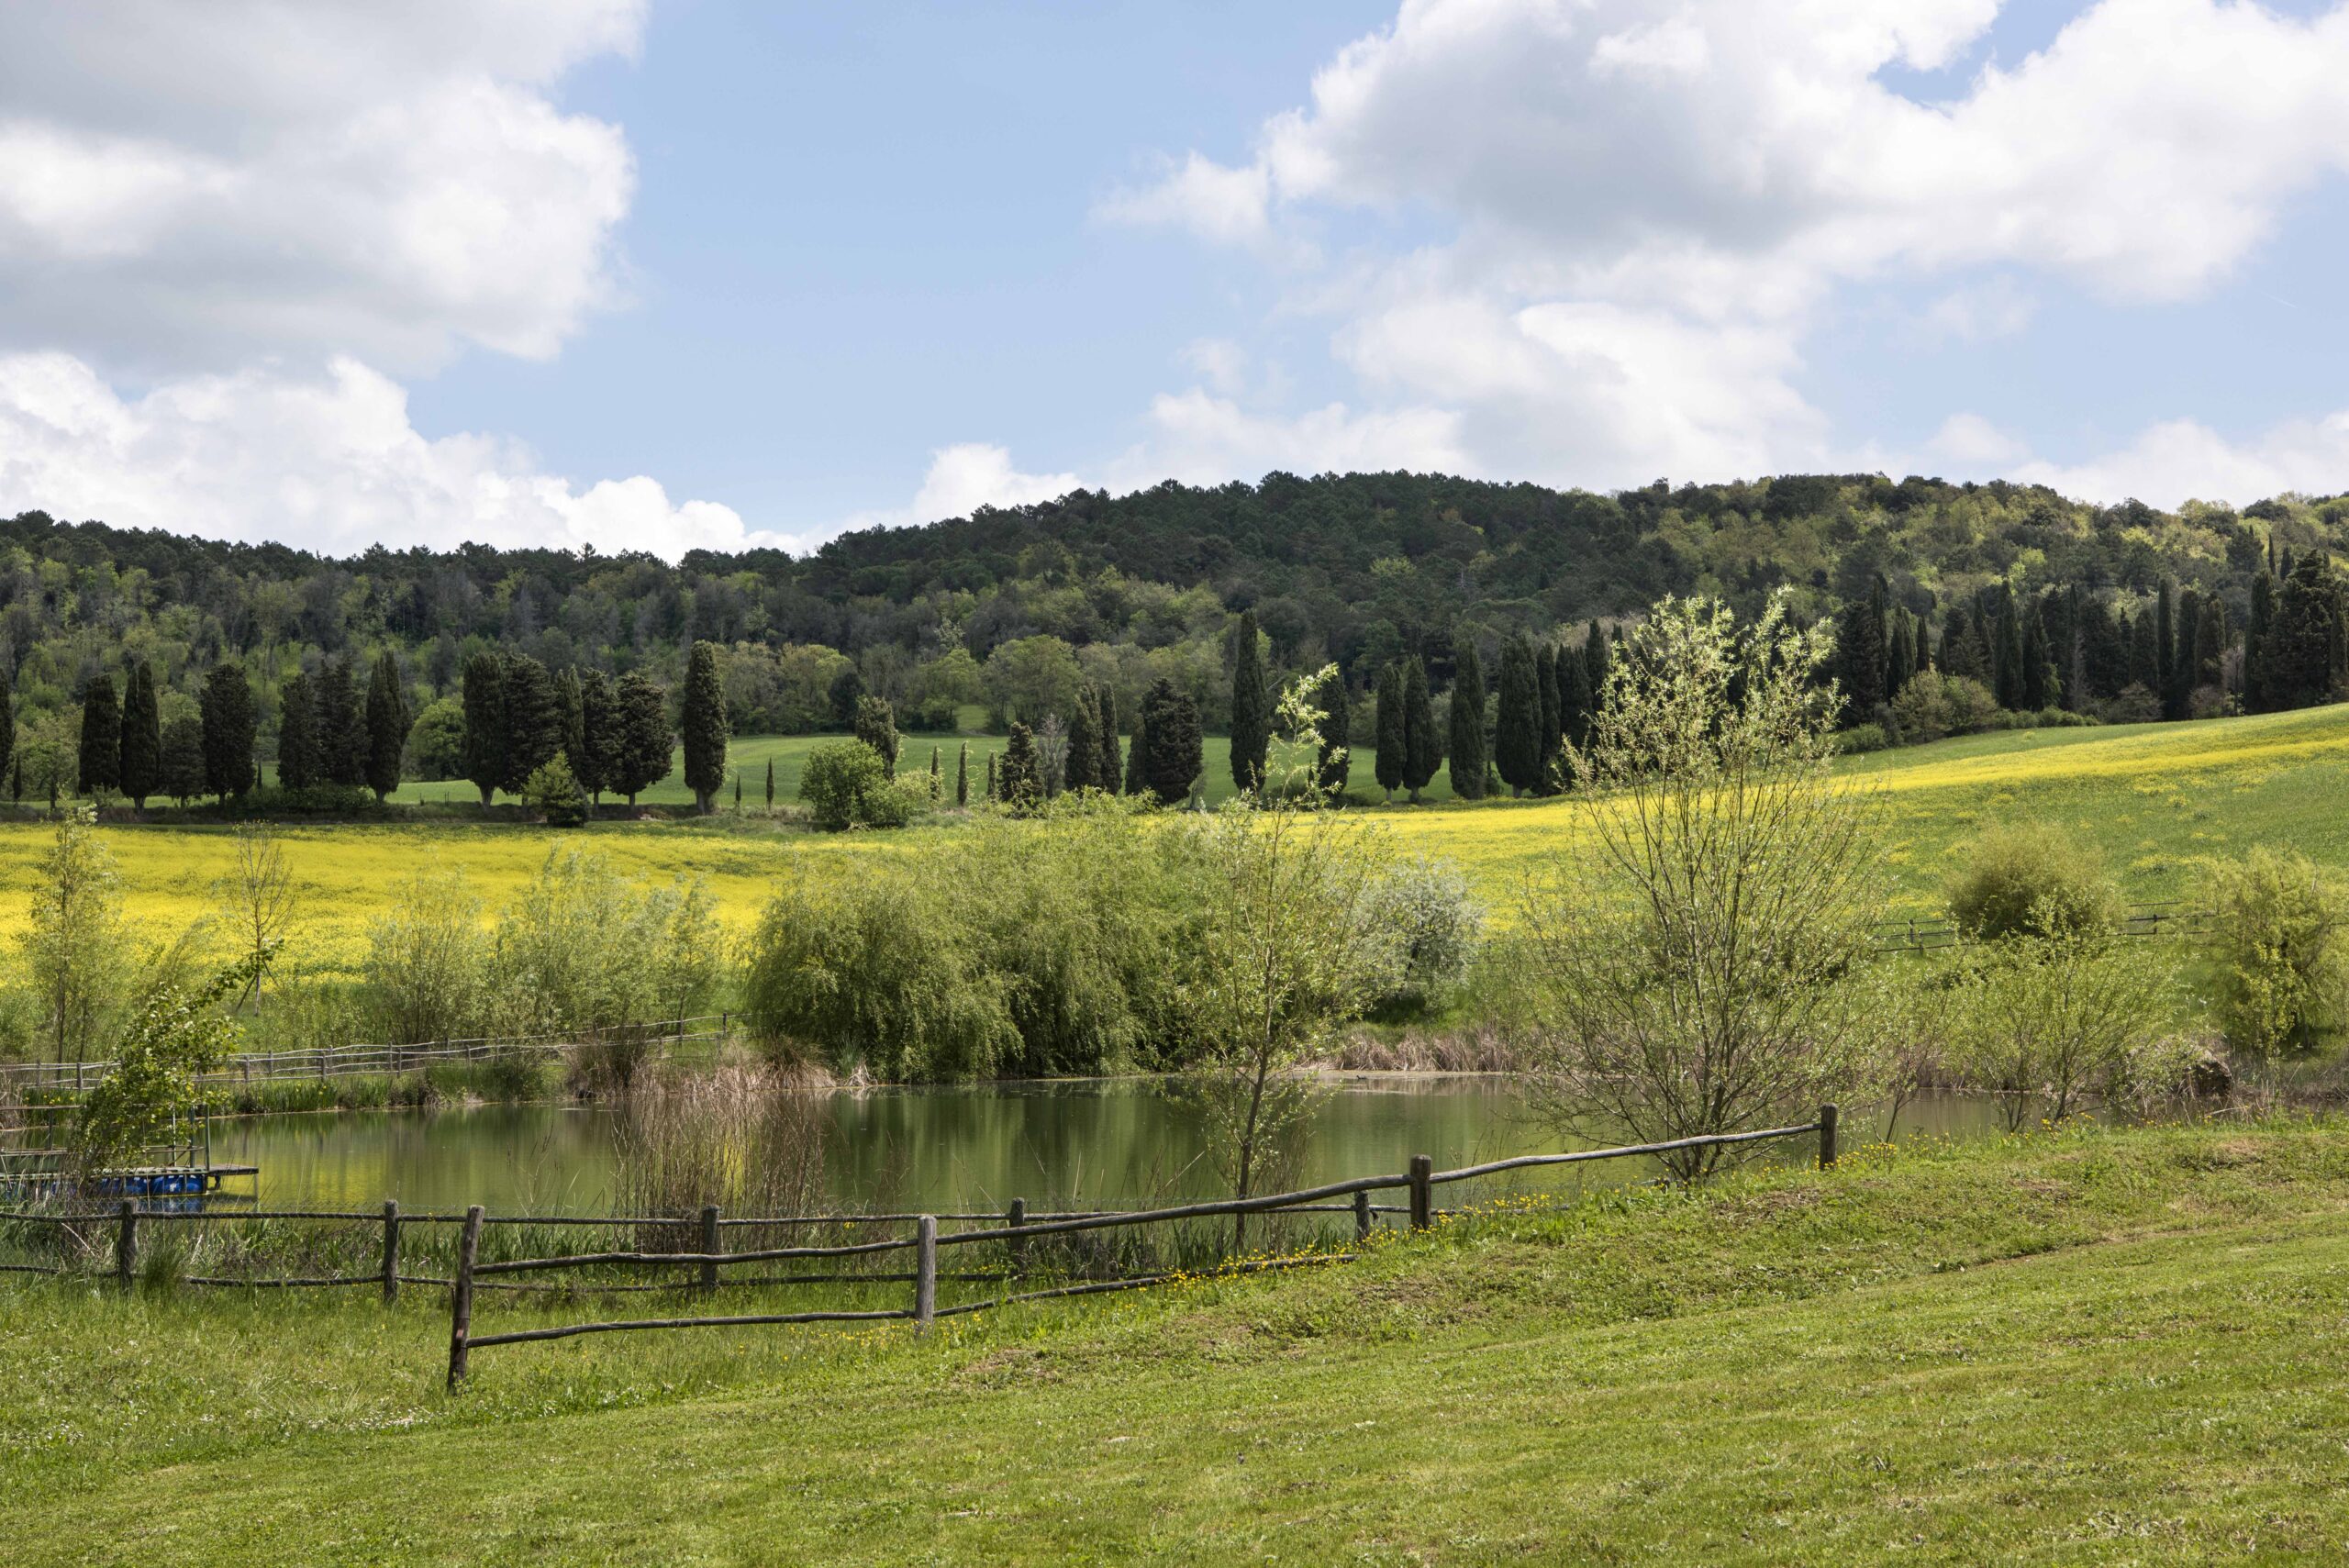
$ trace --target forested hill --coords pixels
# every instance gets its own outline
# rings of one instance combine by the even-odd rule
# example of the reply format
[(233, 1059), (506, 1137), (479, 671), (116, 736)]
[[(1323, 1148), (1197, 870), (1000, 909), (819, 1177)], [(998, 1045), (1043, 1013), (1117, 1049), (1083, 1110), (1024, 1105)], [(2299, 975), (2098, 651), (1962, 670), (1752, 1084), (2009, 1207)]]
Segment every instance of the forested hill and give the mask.
[(470, 649), (491, 644), (559, 666), (642, 669), (673, 683), (693, 639), (735, 649), (728, 684), (740, 728), (796, 728), (823, 721), (821, 688), (854, 660), (866, 685), (906, 704), (997, 699), (985, 680), (997, 650), (1051, 638), (1079, 655), (1089, 677), (1126, 683), (1163, 674), (1197, 690), (1212, 720), (1231, 615), (1253, 608), (1277, 670), (1338, 661), (1358, 691), (1398, 651), (1423, 652), (1440, 683), (1464, 628), (1491, 654), (1507, 637), (1638, 610), (1664, 593), (1709, 592), (1748, 608), (1774, 585), (1792, 584), (1810, 615), (1865, 598), (1876, 585), (1929, 626), (1985, 590), (2075, 589), (2133, 616), (2167, 580), (2246, 619), (2254, 579), (2278, 552), (2337, 549), (2349, 530), (2349, 499), (2272, 498), (2243, 509), (2087, 506), (2039, 487), (1830, 474), (1598, 494), (1403, 473), (1297, 477), (1275, 473), (1258, 484), (1197, 489), (1171, 483), (1122, 497), (1082, 491), (1051, 503), (840, 538), (811, 555), (693, 553), (674, 567), (651, 556), (537, 550), (388, 550), (331, 560), (282, 545), (235, 544), (24, 514), (0, 524), (0, 659), (13, 677), (20, 717), (70, 705), (92, 674), (146, 659), (168, 701), (223, 659), (241, 660), (253, 677), (266, 733), (271, 690), (295, 667), (392, 648), (422, 701), (449, 693)]

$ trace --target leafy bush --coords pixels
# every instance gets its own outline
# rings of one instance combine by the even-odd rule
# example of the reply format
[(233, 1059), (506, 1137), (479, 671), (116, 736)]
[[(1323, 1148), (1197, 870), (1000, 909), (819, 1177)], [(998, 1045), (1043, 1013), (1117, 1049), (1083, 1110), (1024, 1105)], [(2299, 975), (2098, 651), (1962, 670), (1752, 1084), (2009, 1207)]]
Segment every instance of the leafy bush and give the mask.
[(1946, 892), (1953, 918), (1964, 935), (1976, 939), (2086, 935), (2116, 929), (2121, 913), (2119, 892), (2093, 851), (2050, 825), (2032, 822), (1994, 826), (1975, 840), (1966, 866), (1951, 878)]
[(2088, 1093), (2123, 1088), (2134, 1075), (2165, 1076), (2174, 1084), (2183, 1070), (2167, 1065), (2163, 1047), (2175, 993), (2169, 963), (2151, 944), (2089, 930), (2021, 939), (1972, 951), (1958, 962), (1959, 983), (1948, 995), (1944, 1025), (1951, 1040), (1946, 1063), (1975, 1086), (2006, 1092), (2002, 1107), (2009, 1129), (2020, 1127), (2033, 1103), (2043, 1103), (2056, 1120), (2072, 1113)]
[(389, 908), (371, 928), (363, 972), (373, 1008), (388, 1042), (403, 1044), (468, 1036), (479, 1017), (484, 982), (484, 947), (478, 927), (481, 903), (460, 873), (424, 865), (395, 886)]
[[(722, 947), (710, 898), (696, 881), (647, 888), (618, 873), (598, 856), (574, 851), (552, 852), (499, 920), (488, 974), (499, 1030), (514, 1034), (614, 1030), (629, 1038), (635, 1026), (685, 1016), (702, 1005), (713, 984)], [(616, 1076), (625, 1083), (636, 1057), (619, 1062)]]
[(892, 781), (877, 751), (861, 740), (848, 740), (818, 745), (809, 752), (803, 766), (800, 793), (816, 826), (830, 832), (858, 828), (894, 828), (903, 826), (927, 806), (927, 785)]
[(581, 826), (586, 821), (588, 803), (564, 754), (559, 753), (532, 771), (524, 783), (521, 795), (525, 804), (543, 817), (549, 825), (563, 828)]
[(2339, 1024), (2349, 992), (2349, 900), (2337, 880), (2321, 872), (2305, 855), (2261, 847), (2235, 864), (2218, 866), (2210, 873), (2208, 895), (2215, 920), (2210, 941), (2221, 974), (2217, 1005), (2221, 1024), (2232, 1046), (2264, 1054), (2311, 1045), (2321, 1030)]
[(1892, 716), (1906, 740), (1916, 743), (1979, 731), (1992, 727), (2000, 714), (1995, 696), (1981, 682), (1969, 678), (1927, 670), (1910, 679), (1890, 703)]
[(1837, 750), (1847, 754), (1866, 753), (1884, 750), (1894, 743), (1881, 725), (1870, 722), (1854, 726), (1840, 732), (1837, 737)]
[(1379, 949), (1374, 970), (1375, 1011), (1388, 1014), (1429, 1008), (1464, 979), (1475, 954), (1484, 922), (1484, 912), (1471, 896), (1467, 882), (1451, 863), (1420, 857), (1397, 864), (1375, 884), (1368, 902), (1367, 917)]

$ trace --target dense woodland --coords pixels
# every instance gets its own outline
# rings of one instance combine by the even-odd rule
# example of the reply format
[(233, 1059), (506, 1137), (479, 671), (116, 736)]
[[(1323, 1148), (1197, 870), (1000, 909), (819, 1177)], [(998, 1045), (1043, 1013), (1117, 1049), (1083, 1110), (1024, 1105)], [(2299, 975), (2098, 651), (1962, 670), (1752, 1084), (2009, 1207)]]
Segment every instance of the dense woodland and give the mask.
[[(559, 688), (631, 685), (640, 751), (651, 751), (645, 687), (682, 723), (687, 653), (714, 644), (728, 727), (738, 735), (851, 729), (861, 696), (885, 700), (904, 728), (947, 728), (975, 705), (994, 726), (1070, 718), (1087, 704), (1134, 720), (1159, 683), (1190, 698), (1210, 732), (1230, 727), (1240, 616), (1259, 627), (1265, 683), (1335, 664), (1356, 743), (1372, 739), (1379, 683), (1397, 670), (1392, 708), (1434, 736), (1455, 732), (1453, 692), (1464, 674), (1486, 690), (1488, 746), (1506, 783), (1523, 770), (1497, 709), (1536, 703), (1593, 626), (1620, 624), (1665, 594), (1709, 593), (1745, 613), (1783, 585), (1804, 617), (1838, 617), (1849, 721), (1894, 740), (1979, 727), (2001, 711), (2137, 718), (2299, 706), (2334, 695), (2348, 663), (2342, 581), (2330, 558), (2349, 532), (2349, 498), (2277, 497), (2245, 508), (2088, 506), (2037, 487), (1830, 474), (1598, 494), (1397, 473), (1301, 478), (1275, 473), (1258, 484), (1092, 494), (919, 527), (848, 534), (810, 555), (692, 553), (680, 562), (557, 550), (373, 550), (349, 560), (23, 514), (0, 524), (0, 659), (17, 717), (9, 784), (26, 798), (81, 784), (84, 703), (103, 678), (106, 700), (149, 704), (183, 782), (242, 777), (234, 751), (246, 728), (259, 760), (286, 751), (291, 689), (293, 754), (378, 784), (394, 716), (406, 730), (398, 764), (410, 777), (466, 777), (463, 678), (487, 654), (534, 684), (527, 660)], [(225, 728), (207, 762), (201, 721), (208, 695)], [(1398, 689), (1417, 668), (1426, 696)]]

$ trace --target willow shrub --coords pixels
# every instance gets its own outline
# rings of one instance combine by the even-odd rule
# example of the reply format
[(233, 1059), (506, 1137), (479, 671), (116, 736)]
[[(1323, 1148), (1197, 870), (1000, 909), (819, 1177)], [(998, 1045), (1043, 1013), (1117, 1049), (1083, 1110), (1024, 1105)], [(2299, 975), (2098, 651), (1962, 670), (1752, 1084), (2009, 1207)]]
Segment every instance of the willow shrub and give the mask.
[(2339, 882), (2298, 852), (2258, 848), (2240, 862), (2213, 868), (2207, 891), (2213, 917), (2210, 943), (2219, 967), (2218, 1014), (2231, 1045), (2265, 1055), (2312, 1045), (2321, 1032), (2340, 1023), (2349, 994), (2349, 902)]
[(1972, 940), (2092, 936), (2117, 929), (2122, 913), (2118, 889), (2093, 850), (2051, 825), (2036, 822), (1994, 825), (1976, 838), (1965, 865), (1952, 876), (1947, 887), (1949, 908), (1958, 929)]

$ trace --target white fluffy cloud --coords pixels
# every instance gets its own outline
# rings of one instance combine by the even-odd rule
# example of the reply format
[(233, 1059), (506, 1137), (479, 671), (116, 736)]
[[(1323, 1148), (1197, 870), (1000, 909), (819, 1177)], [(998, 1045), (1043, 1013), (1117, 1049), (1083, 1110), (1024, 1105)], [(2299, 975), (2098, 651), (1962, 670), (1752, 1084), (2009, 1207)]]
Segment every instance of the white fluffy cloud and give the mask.
[(633, 162), (618, 128), (554, 107), (546, 89), (583, 58), (636, 48), (644, 0), (431, 0), (287, 6), (273, 0), (117, 0), (110, 4), (11, 6), (0, 28), (0, 347), (72, 350), (105, 368), (168, 374), (267, 353), (352, 353), (395, 371), (434, 365), (467, 345), (544, 358), (614, 293), (610, 239), (632, 195)]
[[(1918, 102), (1887, 83), (1888, 69), (1937, 70), (1966, 57), (1997, 16), (1997, 0), (1690, 0), (1665, 9), (1640, 0), (1405, 0), (1392, 25), (1343, 49), (1312, 81), (1308, 103), (1264, 125), (1252, 160), (1229, 169), (1193, 153), (1153, 190), (1120, 196), (1104, 213), (1266, 250), (1338, 211), (1443, 231), (1440, 243), (1358, 252), (1310, 300), (1334, 315), (1333, 348), (1395, 417), (1431, 429), (1442, 416), (1478, 471), (1598, 484), (1840, 463), (1868, 450), (1839, 439), (1797, 388), (1802, 346), (1823, 304), (1854, 281), (1949, 276), (1951, 286), (1917, 324), (1928, 337), (1981, 339), (2025, 329), (2034, 306), (2022, 274), (2048, 274), (2109, 299), (2159, 302), (2190, 298), (2220, 283), (2274, 229), (2288, 201), (2349, 167), (2349, 6), (2304, 20), (2228, 0), (2097, 0), (2019, 65), (1983, 67), (1947, 102)], [(1980, 450), (1982, 432), (1960, 425), (1943, 437)]]
[(642, 476), (578, 488), (540, 470), (525, 448), (495, 438), (464, 435), (428, 440), (412, 428), (401, 387), (351, 358), (335, 359), (322, 375), (304, 376), (264, 367), (175, 379), (137, 398), (123, 398), (79, 358), (54, 352), (0, 356), (0, 506), (39, 505), (59, 516), (235, 539), (283, 540), (329, 552), (356, 552), (371, 545), (594, 545), (602, 550), (646, 550), (673, 559), (688, 549), (803, 548), (806, 540), (750, 531), (731, 508), (701, 501), (673, 503), (657, 482)]

